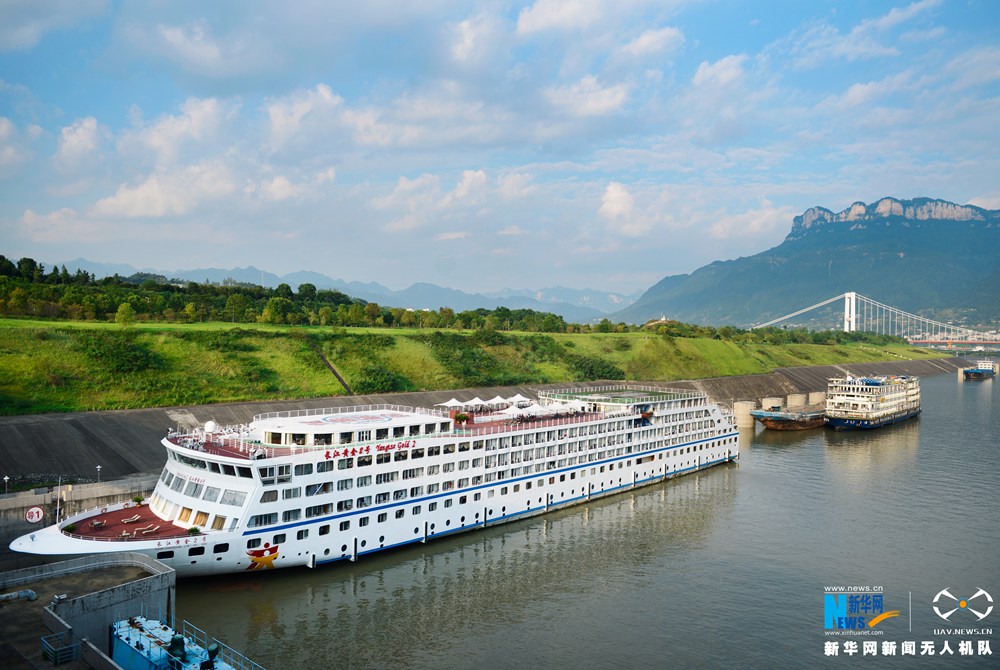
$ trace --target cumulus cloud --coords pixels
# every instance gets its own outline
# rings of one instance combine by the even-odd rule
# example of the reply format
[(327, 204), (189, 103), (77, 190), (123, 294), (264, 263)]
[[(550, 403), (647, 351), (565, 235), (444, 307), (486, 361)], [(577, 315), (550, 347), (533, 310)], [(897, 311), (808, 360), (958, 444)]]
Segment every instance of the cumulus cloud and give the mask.
[(510, 225), (503, 228), (497, 232), (498, 235), (505, 236), (521, 236), (525, 234), (525, 232), (520, 226), (516, 225)]
[(753, 238), (766, 234), (787, 229), (789, 222), (796, 214), (791, 207), (776, 207), (768, 200), (764, 198), (758, 208), (733, 214), (719, 211), (710, 217), (712, 221), (709, 227), (711, 236), (717, 239), (740, 238)]
[(449, 193), (442, 199), (441, 204), (442, 208), (447, 208), (459, 202), (466, 204), (481, 201), (485, 193), (487, 182), (486, 172), (480, 170), (467, 170), (463, 172), (461, 180), (453, 191)]
[(608, 86), (601, 86), (595, 76), (587, 75), (578, 82), (569, 86), (553, 87), (546, 90), (545, 94), (550, 103), (568, 113), (580, 116), (594, 116), (605, 115), (622, 109), (628, 98), (629, 87), (625, 84), (620, 84)]
[(598, 21), (601, 16), (601, 3), (591, 0), (537, 0), (532, 6), (521, 10), (518, 15), (517, 30), (519, 34), (526, 34), (539, 31), (550, 30), (573, 30), (585, 28)]
[(190, 166), (174, 171), (161, 171), (148, 177), (136, 186), (121, 184), (114, 195), (101, 199), (94, 206), (92, 212), (95, 216), (117, 218), (152, 218), (189, 213), (204, 201), (228, 197), (238, 189), (228, 168), (218, 163), (210, 162)]
[(88, 163), (88, 159), (92, 159), (98, 148), (99, 138), (98, 124), (94, 117), (88, 117), (77, 120), (71, 125), (61, 129), (58, 147), (54, 160), (57, 168), (66, 171), (74, 170), (84, 166)]
[(436, 241), (447, 241), (463, 239), (470, 237), (470, 233), (462, 231), (464, 232), (448, 232), (436, 234), (433, 238)]
[(153, 153), (159, 163), (171, 163), (177, 160), (184, 147), (196, 147), (203, 150), (205, 145), (217, 139), (224, 121), (231, 119), (236, 115), (238, 108), (234, 103), (226, 103), (214, 98), (199, 99), (190, 97), (180, 106), (180, 114), (160, 116), (155, 123), (125, 133), (120, 144), (123, 151), (139, 148)]
[(46, 33), (65, 29), (104, 13), (108, 6), (107, 0), (49, 0), (45, 2), (34, 0), (6, 0), (0, 4), (0, 51), (25, 51), (35, 47)]
[(269, 123), (269, 143), (273, 149), (280, 149), (308, 126), (313, 131), (332, 122), (331, 113), (342, 104), (342, 98), (334, 94), (330, 87), (324, 84), (319, 84), (312, 89), (298, 92), (290, 96), (270, 101), (266, 106)]
[(629, 237), (638, 237), (648, 233), (654, 228), (655, 218), (647, 213), (637, 211), (634, 197), (626, 186), (618, 182), (609, 182), (602, 197), (602, 203), (598, 212), (608, 223), (609, 228), (614, 232)]
[(704, 61), (700, 64), (692, 80), (694, 85), (700, 87), (710, 86), (719, 87), (727, 87), (739, 82), (744, 75), (743, 64), (747, 59), (746, 55), (729, 55), (713, 63)]
[(665, 27), (660, 29), (648, 30), (640, 35), (621, 48), (621, 53), (626, 56), (633, 57), (641, 57), (663, 53), (673, 53), (680, 49), (685, 41), (684, 35), (679, 29), (672, 27)]
[(511, 199), (523, 197), (528, 195), (535, 191), (535, 187), (532, 182), (533, 178), (530, 174), (518, 172), (501, 175), (498, 179), (498, 193), (503, 197), (507, 199)]
[(159, 60), (170, 63), (189, 73), (200, 77), (219, 78), (250, 75), (273, 66), (274, 61), (280, 57), (267, 46), (267, 34), (255, 29), (246, 33), (242, 27), (230, 28), (230, 34), (216, 35), (213, 26), (206, 20), (202, 19), (183, 24), (157, 23), (153, 25), (131, 24), (125, 30), (126, 36), (137, 51), (149, 54)]
[(0, 116), (0, 175), (4, 174), (26, 161), (30, 157), (27, 148), (27, 139), (23, 133), (19, 133), (14, 123), (9, 118)]

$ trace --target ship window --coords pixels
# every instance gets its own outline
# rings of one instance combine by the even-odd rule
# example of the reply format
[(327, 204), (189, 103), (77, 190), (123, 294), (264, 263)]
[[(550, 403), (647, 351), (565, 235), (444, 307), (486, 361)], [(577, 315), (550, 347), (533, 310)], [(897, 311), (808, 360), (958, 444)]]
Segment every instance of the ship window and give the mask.
[(420, 514), (421, 512), (421, 507), (422, 506), (419, 505), (412, 507), (411, 514), (416, 515)]
[(382, 513), (378, 514), (377, 521), (380, 523), (384, 523), (387, 519), (387, 513)]
[(393, 499), (398, 501), (399, 500), (405, 500), (407, 496), (407, 492), (406, 489), (401, 489), (393, 492)]
[(292, 487), (282, 490), (282, 498), (286, 500), (301, 497), (301, 487)]
[(290, 439), (288, 443), (301, 446), (306, 444), (305, 443), (306, 438), (305, 434), (297, 433), (293, 433), (295, 434), (290, 434)]
[(424, 427), (424, 434), (434, 434), (436, 431), (436, 424), (430, 423), (432, 424), (426, 424)]
[(441, 451), (440, 445), (428, 447), (427, 452), (428, 456), (436, 456), (440, 455)]
[(315, 434), (313, 437), (313, 444), (319, 446), (327, 446), (332, 444), (332, 434)]
[(428, 508), (429, 512), (431, 512), (436, 511), (438, 504), (437, 502), (432, 502), (428, 504)]
[(227, 517), (220, 515), (216, 515), (213, 520), (212, 527), (213, 530), (223, 530)]
[(359, 467), (370, 466), (372, 463), (372, 455), (366, 455), (364, 456), (357, 456), (357, 466)]
[(236, 476), (236, 472), (234, 466), (226, 464), (221, 464), (223, 474), (231, 476)]
[(348, 490), (352, 488), (354, 484), (353, 477), (348, 479), (343, 479), (338, 481), (337, 486), (337, 490)]
[(316, 464), (316, 472), (321, 473), (328, 472), (333, 470), (333, 461), (321, 461)]
[(388, 438), (388, 428), (380, 428), (376, 430), (376, 440), (382, 440)]
[(275, 432), (265, 432), (265, 442), (269, 444), (280, 445), (282, 438), (282, 434)]
[(258, 468), (262, 484), (266, 485), (275, 484), (275, 469), (272, 465)]
[(353, 432), (341, 432), (339, 438), (340, 444), (350, 444), (353, 440)]
[(326, 504), (307, 507), (305, 511), (306, 518), (310, 518), (327, 514), (332, 513), (332, 504), (328, 503)]
[(350, 511), (353, 507), (353, 500), (344, 500), (342, 501), (338, 501), (337, 506), (337, 512)]
[(354, 464), (353, 462), (354, 458), (343, 458), (338, 461), (338, 469), (342, 470), (346, 469), (353, 468)]
[(273, 536), (272, 540), (272, 544), (276, 545), (282, 543), (286, 541), (286, 536), (283, 532), (282, 534), (277, 534)]
[(401, 509), (399, 509), (395, 511), (395, 519), (399, 519), (403, 518), (405, 514), (405, 510)]
[(389, 463), (391, 460), (391, 455), (387, 453), (380, 453), (376, 455), (376, 463), (379, 464)]
[(444, 501), (444, 506), (445, 508), (449, 508), (453, 506), (453, 500), (449, 498)]
[(484, 444), (483, 440), (475, 440), (477, 441), (473, 441), (472, 445), (473, 449), (482, 449), (484, 445)]
[(249, 550), (255, 548), (260, 547), (262, 541), (261, 538), (254, 538), (249, 540), (248, 540), (246, 545)]
[(251, 479), (253, 478), (251, 468), (247, 467), (240, 466), (237, 468), (238, 474), (241, 478), (246, 478)]
[(424, 457), (424, 448), (415, 448), (410, 451), (411, 458), (415, 459)]
[(356, 484), (358, 488), (371, 485), (372, 481), (372, 475), (358, 476)]
[(226, 489), (222, 496), (221, 503), (236, 506), (241, 506), (244, 504), (247, 494), (242, 491), (230, 490)]
[(467, 496), (464, 495), (459, 497), (459, 504), (465, 504), (467, 501)]
[(208, 486), (206, 486), (202, 499), (208, 502), (217, 502), (221, 491), (219, 488)]
[(372, 505), (372, 496), (364, 496), (356, 499), (356, 504), (358, 508), (364, 508)]
[(394, 461), (402, 461), (407, 460), (409, 456), (407, 451), (397, 451), (394, 456)]
[(306, 464), (301, 464), (295, 465), (294, 470), (294, 474), (297, 476), (310, 475), (313, 471), (313, 466), (310, 462)]
[(194, 521), (194, 525), (200, 528), (205, 526), (208, 520), (208, 512), (199, 511), (196, 515)]
[(278, 490), (268, 490), (263, 493), (260, 499), (260, 503), (266, 503), (273, 502), (277, 501), (278, 497)]
[(178, 516), (178, 521), (187, 522), (190, 517), (192, 512), (192, 508), (183, 507)]
[(296, 540), (302, 540), (307, 539), (309, 535), (309, 529), (303, 529), (298, 531), (297, 532)]
[(480, 494), (482, 493), (478, 492), (474, 494), (473, 499), (474, 501), (478, 501), (481, 500), (482, 495)]
[(186, 482), (186, 479), (180, 476), (176, 476), (170, 488), (175, 491), (179, 492), (183, 489)]
[(423, 495), (423, 486), (417, 486), (415, 487), (411, 487), (409, 493), (411, 497), (417, 497)]
[(444, 432), (448, 431), (450, 428), (450, 422), (445, 421), (440, 423), (440, 429), (443, 433)]
[(276, 524), (278, 521), (278, 515), (276, 512), (267, 514), (254, 515), (250, 517), (249, 527), (257, 527)]
[(455, 470), (455, 463), (453, 462), (447, 462), (443, 464), (443, 472), (451, 472)]
[(161, 560), (170, 559), (174, 558), (174, 553), (171, 549), (171, 551), (163, 551), (157, 552), (156, 558)]
[(288, 483), (291, 479), (291, 464), (279, 464), (277, 467), (277, 483)]
[(390, 494), (387, 492), (383, 492), (385, 493), (380, 493), (376, 494), (375, 500), (376, 504), (381, 504), (389, 501)]
[(456, 445), (454, 444), (445, 444), (444, 447), (444, 453), (447, 454), (454, 453), (456, 449)]
[(289, 510), (285, 510), (282, 514), (282, 522), (292, 522), (298, 520), (301, 516), (301, 509), (291, 509)]
[(229, 549), (229, 543), (220, 543), (213, 546), (213, 553), (217, 554), (220, 553), (226, 553)]
[(324, 525), (320, 526), (319, 531), (319, 535), (325, 535), (329, 534), (330, 530), (330, 525), (326, 524), (328, 525)]
[(204, 555), (205, 551), (205, 546), (199, 546), (197, 547), (193, 547), (188, 550), (188, 556), (195, 556)]
[(367, 526), (368, 526), (370, 521), (370, 517), (366, 516), (365, 516), (358, 518), (358, 525), (362, 527)]
[(413, 425), (409, 427), (409, 435), (412, 436), (418, 436), (420, 433), (420, 426), (418, 425)]

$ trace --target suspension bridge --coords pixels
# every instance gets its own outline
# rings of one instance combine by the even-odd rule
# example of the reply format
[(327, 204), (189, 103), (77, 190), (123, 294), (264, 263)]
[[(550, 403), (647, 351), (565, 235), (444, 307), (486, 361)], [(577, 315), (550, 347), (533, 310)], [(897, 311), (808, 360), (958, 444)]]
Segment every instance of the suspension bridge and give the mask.
[(752, 327), (755, 329), (772, 326), (843, 300), (843, 331), (848, 332), (859, 331), (901, 337), (916, 345), (933, 346), (963, 346), (1000, 345), (1000, 334), (980, 331), (938, 321), (903, 311), (854, 292), (847, 292), (792, 313)]

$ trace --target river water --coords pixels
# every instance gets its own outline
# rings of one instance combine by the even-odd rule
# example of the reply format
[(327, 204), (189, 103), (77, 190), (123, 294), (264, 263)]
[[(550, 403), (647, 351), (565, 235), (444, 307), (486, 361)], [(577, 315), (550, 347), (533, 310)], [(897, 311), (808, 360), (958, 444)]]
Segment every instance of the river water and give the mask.
[[(922, 417), (880, 431), (836, 433), (826, 429), (789, 433), (746, 431), (740, 462), (537, 518), (333, 566), (182, 581), (178, 584), (177, 613), (271, 670), (306, 668), (679, 668), (869, 667), (1000, 667), (1000, 638), (1000, 616), (1000, 607), (980, 621), (969, 609), (985, 612), (989, 597), (1000, 600), (1000, 498), (996, 495), (1000, 462), (1000, 394), (995, 380), (971, 383), (944, 375), (922, 380)], [(900, 611), (859, 637), (826, 630), (824, 588), (867, 587), (883, 596), (884, 611)], [(945, 615), (961, 597), (969, 603), (943, 620), (934, 610), (934, 598)], [(896, 656), (884, 655), (885, 642), (897, 642)], [(901, 655), (906, 641), (915, 643), (915, 655)], [(874, 654), (863, 654), (865, 641), (875, 644)], [(929, 641), (936, 654), (920, 653)], [(946, 631), (975, 628), (976, 633)]]

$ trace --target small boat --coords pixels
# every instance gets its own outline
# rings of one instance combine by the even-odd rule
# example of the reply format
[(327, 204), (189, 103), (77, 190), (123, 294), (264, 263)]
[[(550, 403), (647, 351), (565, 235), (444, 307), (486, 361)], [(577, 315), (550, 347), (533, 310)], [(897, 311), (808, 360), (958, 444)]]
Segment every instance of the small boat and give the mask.
[(263, 667), (216, 639), (209, 640), (205, 633), (185, 620), (178, 631), (162, 621), (141, 616), (116, 621), (112, 626), (112, 659), (118, 667), (134, 670), (169, 668), (173, 670), (264, 670)]
[(996, 374), (997, 364), (991, 360), (986, 359), (977, 361), (975, 367), (967, 368), (963, 370), (964, 380), (983, 380), (993, 378)]
[(804, 430), (822, 427), (824, 423), (824, 406), (808, 406), (799, 408), (782, 410), (779, 406), (768, 409), (754, 410), (749, 413), (766, 428), (773, 430)]

